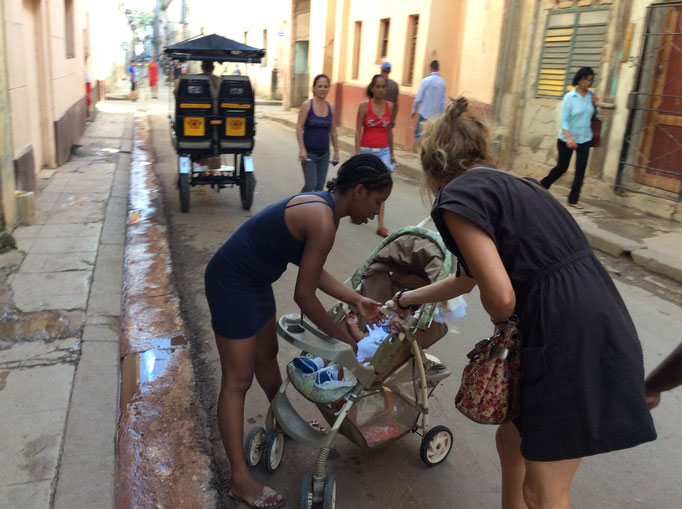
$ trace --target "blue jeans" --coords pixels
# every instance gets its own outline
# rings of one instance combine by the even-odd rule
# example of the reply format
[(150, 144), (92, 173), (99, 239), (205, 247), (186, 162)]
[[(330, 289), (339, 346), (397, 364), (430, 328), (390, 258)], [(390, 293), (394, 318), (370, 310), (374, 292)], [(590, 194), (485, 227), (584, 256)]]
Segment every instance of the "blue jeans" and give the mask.
[(304, 185), (300, 192), (322, 191), (326, 182), (326, 178), (329, 162), (329, 151), (321, 154), (320, 153), (308, 152), (307, 158), (302, 163), (302, 168), (304, 176)]
[(420, 139), (421, 137), (421, 124), (427, 119), (419, 114), (418, 113), (418, 118), (415, 131), (414, 138), (416, 139)]

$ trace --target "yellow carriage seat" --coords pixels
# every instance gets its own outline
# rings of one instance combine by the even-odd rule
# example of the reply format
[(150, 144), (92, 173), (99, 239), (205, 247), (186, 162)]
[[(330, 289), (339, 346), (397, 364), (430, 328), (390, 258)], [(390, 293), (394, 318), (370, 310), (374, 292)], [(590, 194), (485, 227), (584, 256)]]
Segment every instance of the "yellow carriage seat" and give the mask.
[(219, 91), (217, 105), (218, 115), (223, 121), (222, 127), (219, 138), (220, 153), (238, 153), (249, 152), (253, 149), (255, 132), (254, 125), (254, 93), (248, 76), (229, 75), (231, 76), (222, 76)]
[(211, 89), (211, 84), (208, 76), (191, 74), (192, 75), (181, 75), (176, 94), (176, 118), (175, 123), (178, 149), (191, 151), (196, 150), (212, 150), (213, 136), (213, 129), (209, 118), (214, 116), (215, 102)]

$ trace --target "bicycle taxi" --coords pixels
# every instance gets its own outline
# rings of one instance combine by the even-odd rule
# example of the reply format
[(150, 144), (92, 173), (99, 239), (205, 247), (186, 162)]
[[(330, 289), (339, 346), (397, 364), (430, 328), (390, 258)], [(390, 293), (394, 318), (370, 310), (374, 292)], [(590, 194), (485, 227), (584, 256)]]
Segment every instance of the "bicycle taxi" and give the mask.
[[(174, 117), (169, 115), (171, 136), (178, 158), (180, 206), (183, 212), (189, 211), (190, 189), (198, 185), (209, 185), (218, 192), (222, 188), (239, 186), (241, 206), (247, 210), (251, 208), (255, 187), (254, 167), (252, 156), (255, 135), (254, 92), (248, 76), (234, 75), (182, 74), (175, 85), (175, 100)], [(248, 63), (260, 63), (266, 52), (214, 34), (190, 39), (166, 47), (164, 53), (173, 60)], [(233, 164), (224, 164), (230, 160), (222, 155), (233, 155)]]

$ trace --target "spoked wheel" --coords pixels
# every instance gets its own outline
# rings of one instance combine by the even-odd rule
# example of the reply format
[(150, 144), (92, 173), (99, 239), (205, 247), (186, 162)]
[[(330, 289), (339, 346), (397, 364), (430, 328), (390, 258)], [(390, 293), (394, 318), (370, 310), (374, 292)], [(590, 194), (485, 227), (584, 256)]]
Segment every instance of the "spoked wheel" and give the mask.
[(190, 196), (190, 175), (186, 173), (179, 173), (179, 184), (180, 206), (182, 212), (189, 212)]
[(336, 497), (336, 484), (334, 476), (328, 476), (325, 480), (324, 486), (323, 505), (323, 509), (335, 509)]
[(266, 467), (269, 472), (274, 472), (279, 468), (284, 454), (284, 434), (278, 431), (268, 431), (266, 434), (264, 449), (263, 454)]
[(452, 432), (446, 426), (435, 426), (427, 432), (422, 441), (420, 449), (420, 455), (422, 460), (430, 467), (437, 465), (444, 461), (450, 452), (453, 444)]
[(305, 474), (302, 480), (299, 499), (299, 509), (312, 509), (313, 505), (313, 498), (314, 494), (313, 479), (312, 475), (308, 474)]
[(246, 172), (244, 166), (244, 157), (242, 154), (240, 165), (240, 176), (239, 187), (241, 203), (244, 210), (248, 210), (251, 208), (253, 201), (253, 197), (255, 189), (255, 178), (253, 172)]
[(256, 427), (251, 430), (246, 439), (244, 446), (244, 454), (245, 460), (249, 468), (253, 468), (259, 464), (263, 456), (266, 438), (266, 431), (261, 427)]

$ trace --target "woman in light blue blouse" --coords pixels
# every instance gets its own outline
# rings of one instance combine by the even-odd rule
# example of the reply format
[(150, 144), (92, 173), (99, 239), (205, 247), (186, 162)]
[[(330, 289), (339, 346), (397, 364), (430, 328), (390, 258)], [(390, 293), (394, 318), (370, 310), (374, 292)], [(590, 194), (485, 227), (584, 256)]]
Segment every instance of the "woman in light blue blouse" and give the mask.
[(590, 144), (592, 139), (591, 120), (597, 107), (598, 97), (589, 90), (594, 78), (594, 71), (589, 67), (583, 67), (576, 74), (573, 80), (574, 89), (565, 94), (562, 102), (560, 128), (557, 141), (558, 155), (558, 163), (541, 182), (542, 186), (547, 189), (567, 171), (574, 149), (577, 153), (575, 174), (568, 200), (568, 205), (577, 209), (584, 208), (578, 202), (587, 163)]

